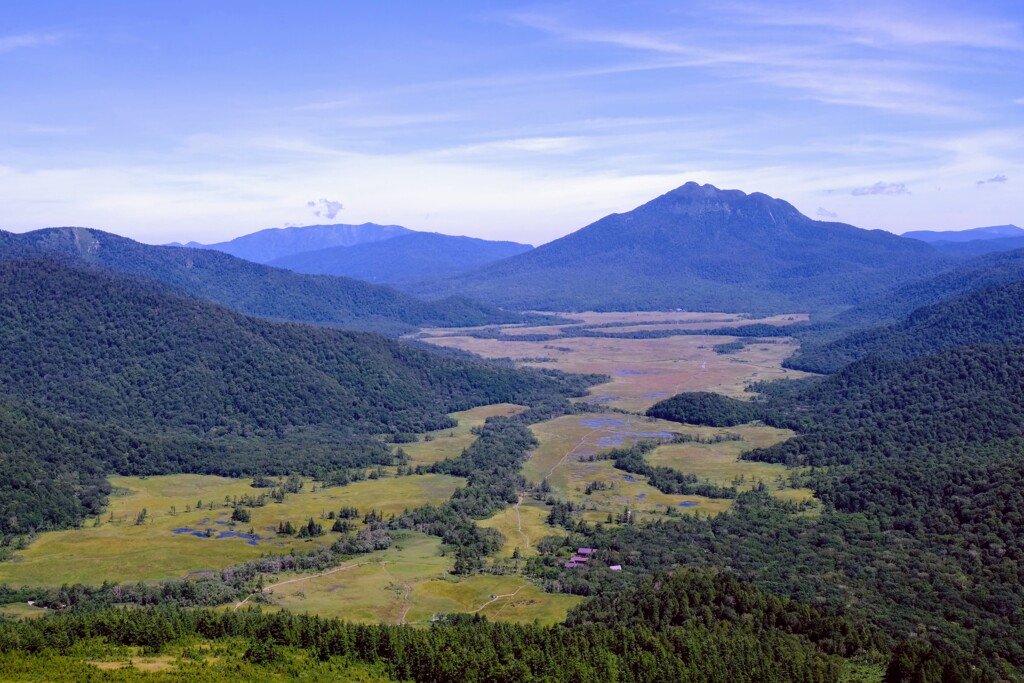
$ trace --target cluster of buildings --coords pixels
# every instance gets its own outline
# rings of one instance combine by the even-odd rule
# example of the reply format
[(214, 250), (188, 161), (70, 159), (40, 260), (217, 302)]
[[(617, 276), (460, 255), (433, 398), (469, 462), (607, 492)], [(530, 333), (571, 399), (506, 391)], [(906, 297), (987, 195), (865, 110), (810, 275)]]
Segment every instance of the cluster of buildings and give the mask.
[[(566, 568), (575, 568), (584, 566), (588, 566), (589, 562), (593, 557), (596, 549), (590, 548), (584, 548), (582, 547), (577, 549), (576, 554), (562, 565)], [(622, 565), (610, 565), (609, 568), (612, 571), (622, 571)]]

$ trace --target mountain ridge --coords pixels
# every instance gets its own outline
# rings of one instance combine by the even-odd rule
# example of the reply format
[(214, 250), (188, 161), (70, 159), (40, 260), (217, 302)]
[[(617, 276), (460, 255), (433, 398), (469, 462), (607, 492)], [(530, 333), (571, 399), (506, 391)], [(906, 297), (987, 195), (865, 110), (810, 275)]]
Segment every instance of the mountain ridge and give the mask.
[(509, 241), (495, 241), (469, 237), (415, 231), (383, 240), (347, 246), (340, 246), (299, 253), (269, 261), (267, 265), (303, 273), (350, 277), (376, 283), (390, 283), (441, 275), (450, 275), (531, 250), (533, 246)]
[(575, 232), (533, 250), (448, 279), (402, 286), (411, 293), (436, 296), (456, 291), (500, 306), (537, 310), (633, 310), (675, 308), (766, 313), (790, 312), (811, 306), (819, 310), (847, 306), (914, 275), (935, 272), (945, 259), (929, 245), (879, 230), (869, 231), (839, 223), (823, 223), (804, 216), (789, 203), (757, 192), (750, 194), (690, 182), (625, 213), (611, 214)]

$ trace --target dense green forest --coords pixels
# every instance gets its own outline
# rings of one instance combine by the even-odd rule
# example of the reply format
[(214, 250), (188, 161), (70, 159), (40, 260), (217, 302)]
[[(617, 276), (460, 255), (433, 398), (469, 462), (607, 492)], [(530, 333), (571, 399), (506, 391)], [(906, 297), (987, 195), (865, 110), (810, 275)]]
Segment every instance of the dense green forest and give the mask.
[(795, 356), (787, 360), (786, 366), (818, 373), (833, 373), (854, 361), (869, 355), (889, 359), (897, 359), (921, 356), (960, 346), (976, 344), (1024, 344), (1024, 281), (974, 291), (967, 296), (917, 309), (905, 320), (897, 324), (860, 331), (827, 343), (805, 342)]
[[(756, 403), (766, 423), (797, 429), (799, 436), (772, 447), (746, 452), (741, 458), (813, 467), (805, 479), (827, 507), (813, 519), (759, 491), (741, 495), (732, 511), (713, 520), (685, 519), (633, 527), (627, 531), (572, 527), (586, 536), (565, 541), (609, 549), (606, 560), (632, 566), (642, 573), (680, 564), (707, 564), (728, 567), (774, 593), (808, 600), (813, 597), (841, 613), (875, 625), (885, 634), (915, 633), (933, 639), (965, 659), (985, 659), (989, 678), (998, 677), (1002, 665), (1024, 666), (1024, 576), (1020, 575), (1024, 553), (1024, 474), (1019, 455), (1024, 445), (1024, 346), (987, 346), (958, 348), (922, 358), (894, 361), (866, 358), (822, 380), (780, 382), (757, 387), (764, 397)], [(562, 589), (600, 591), (606, 576), (561, 575), (555, 547), (537, 572)], [(709, 422), (729, 415), (729, 403), (741, 408), (746, 403), (725, 398), (725, 411), (710, 415)], [(704, 413), (689, 409), (677, 417), (693, 423)], [(684, 406), (700, 403), (683, 397), (674, 403)]]
[[(395, 680), (430, 681), (696, 681), (819, 682), (839, 680), (847, 664), (841, 657), (871, 648), (870, 637), (849, 623), (803, 605), (769, 596), (750, 586), (711, 572), (680, 572), (640, 584), (619, 595), (580, 607), (569, 617), (569, 626), (547, 627), (491, 623), (480, 617), (448, 617), (428, 628), (353, 625), (334, 620), (283, 613), (190, 611), (168, 608), (85, 610), (18, 624), (0, 624), (0, 652), (39, 659), (39, 665), (74, 664), (59, 657), (134, 645), (146, 653), (164, 652), (183, 642), (238, 640), (247, 663), (265, 666), (268, 673), (288, 659), (299, 674), (303, 663), (312, 670), (324, 663), (343, 661), (371, 665)], [(950, 667), (949, 674), (968, 674), (956, 680), (970, 680), (970, 673)], [(209, 677), (194, 680), (219, 680), (214, 666)], [(297, 649), (310, 653), (308, 660), (297, 656)]]
[(102, 231), (83, 228), (52, 228), (21, 234), (0, 231), (0, 260), (60, 259), (81, 265), (100, 266), (120, 273), (163, 283), (182, 292), (219, 303), (242, 313), (270, 319), (301, 322), (398, 335), (422, 326), (462, 326), (519, 322), (536, 318), (500, 310), (458, 297), (432, 302), (423, 301), (389, 288), (343, 277), (305, 275), (254, 263), (214, 250), (146, 245)]

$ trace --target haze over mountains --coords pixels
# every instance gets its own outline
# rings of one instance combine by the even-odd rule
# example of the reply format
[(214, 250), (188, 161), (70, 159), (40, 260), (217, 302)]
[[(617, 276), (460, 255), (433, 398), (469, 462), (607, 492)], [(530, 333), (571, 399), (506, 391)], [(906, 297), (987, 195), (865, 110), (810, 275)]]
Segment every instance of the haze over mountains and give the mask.
[(507, 308), (561, 310), (634, 310), (676, 308), (707, 311), (726, 310), (767, 313), (801, 310), (822, 311), (860, 303), (898, 283), (942, 270), (947, 260), (928, 244), (877, 230), (863, 230), (849, 225), (811, 220), (784, 201), (763, 195), (689, 183), (627, 213), (610, 215), (567, 236), (526, 253), (457, 276), (408, 286), (407, 290), (422, 295), (440, 296), (456, 292)]
[(303, 273), (351, 277), (371, 282), (392, 283), (434, 276), (450, 275), (529, 251), (533, 246), (511, 242), (494, 241), (435, 233), (410, 232), (383, 240), (303, 252), (268, 261), (268, 265)]
[(299, 253), (340, 246), (349, 246), (389, 239), (412, 231), (401, 226), (365, 223), (359, 225), (339, 224), (300, 226), (283, 228), (271, 228), (244, 235), (228, 241), (210, 244), (191, 242), (185, 244), (173, 243), (167, 246), (180, 246), (221, 251), (257, 263), (266, 263), (279, 258)]

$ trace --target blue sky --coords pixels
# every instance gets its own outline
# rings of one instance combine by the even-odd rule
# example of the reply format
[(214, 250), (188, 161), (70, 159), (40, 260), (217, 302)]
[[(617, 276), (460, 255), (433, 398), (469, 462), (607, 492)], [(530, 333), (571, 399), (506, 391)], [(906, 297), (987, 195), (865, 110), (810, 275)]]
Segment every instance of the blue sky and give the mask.
[(5, 5), (0, 29), (0, 228), (20, 231), (55, 225), (87, 225), (152, 242), (223, 239), (265, 227), (322, 222), (397, 223), (416, 229), (540, 243), (564, 235), (608, 213), (626, 211), (689, 180), (783, 197), (809, 216), (898, 232), (1024, 222), (1024, 2), (994, 2), (639, 2), (485, 3), (463, 2), (40, 2)]

